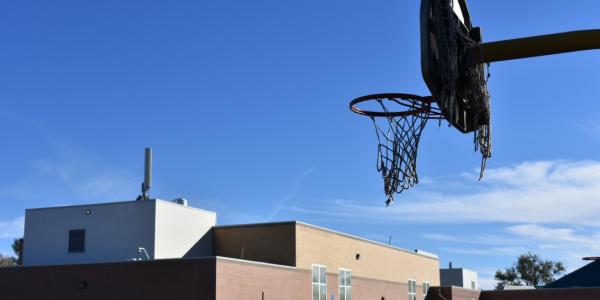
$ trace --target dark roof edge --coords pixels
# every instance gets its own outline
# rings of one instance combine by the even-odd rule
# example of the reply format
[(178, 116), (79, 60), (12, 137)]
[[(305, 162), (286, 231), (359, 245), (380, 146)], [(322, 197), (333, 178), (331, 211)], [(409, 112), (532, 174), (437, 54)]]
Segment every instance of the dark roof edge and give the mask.
[(222, 225), (218, 225), (213, 227), (216, 229), (227, 229), (231, 228), (250, 227), (259, 227), (272, 226), (289, 225), (293, 225), (297, 223), (297, 221), (282, 221), (280, 222), (274, 222), (254, 223), (240, 224)]

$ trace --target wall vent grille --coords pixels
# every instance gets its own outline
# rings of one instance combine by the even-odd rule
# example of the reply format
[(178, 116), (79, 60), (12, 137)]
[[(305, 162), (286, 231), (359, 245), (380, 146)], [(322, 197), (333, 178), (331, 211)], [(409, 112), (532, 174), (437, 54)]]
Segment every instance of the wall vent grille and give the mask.
[(70, 230), (69, 233), (69, 237), (68, 252), (71, 253), (80, 252), (84, 252), (85, 250), (85, 229), (79, 229), (75, 230)]

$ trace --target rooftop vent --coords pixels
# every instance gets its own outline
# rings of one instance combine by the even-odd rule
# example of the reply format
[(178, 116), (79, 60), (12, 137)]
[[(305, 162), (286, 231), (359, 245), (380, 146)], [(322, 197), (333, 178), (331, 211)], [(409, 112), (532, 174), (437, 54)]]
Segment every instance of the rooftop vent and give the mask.
[(187, 199), (183, 198), (177, 198), (171, 201), (174, 203), (175, 203), (185, 206), (189, 205), (188, 204), (188, 203)]

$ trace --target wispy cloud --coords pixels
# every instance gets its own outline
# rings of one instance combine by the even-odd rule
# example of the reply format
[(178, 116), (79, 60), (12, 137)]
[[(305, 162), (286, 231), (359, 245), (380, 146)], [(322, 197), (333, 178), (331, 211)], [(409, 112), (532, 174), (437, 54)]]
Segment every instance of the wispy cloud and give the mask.
[(587, 238), (581, 237), (576, 236), (574, 229), (568, 228), (552, 228), (539, 225), (535, 224), (527, 224), (523, 225), (519, 225), (508, 227), (507, 230), (520, 236), (542, 241), (550, 241), (573, 242), (583, 242), (588, 240)]
[(484, 276), (480, 276), (478, 282), (479, 280), (479, 288), (485, 290), (493, 290), (496, 284), (496, 280), (492, 277)]
[(133, 200), (136, 196), (137, 188), (139, 184), (130, 176), (128, 176), (118, 173), (104, 173), (89, 177), (76, 184), (75, 189), (78, 195), (90, 199), (105, 201), (108, 199), (127, 200)]
[(513, 234), (523, 240), (536, 245), (540, 252), (546, 253), (547, 255), (555, 257), (561, 257), (571, 269), (581, 266), (585, 262), (581, 262), (581, 258), (587, 256), (598, 256), (600, 253), (600, 229), (593, 227), (568, 227), (544, 226), (536, 224), (524, 224), (520, 225), (511, 226), (506, 229), (507, 232)]
[(595, 138), (600, 139), (600, 122), (594, 121), (583, 121), (578, 124), (581, 129), (585, 132), (591, 136)]
[[(486, 260), (494, 258), (494, 262), (479, 267), (499, 269), (508, 265), (524, 252), (531, 251), (547, 259), (564, 262), (570, 272), (583, 265), (582, 256), (600, 255), (600, 217), (600, 161), (532, 161), (497, 168), (489, 169), (483, 181), (477, 184), (477, 170), (452, 176), (430, 178), (428, 182), (387, 208), (370, 199), (333, 199), (323, 204), (321, 209), (295, 206), (286, 208), (301, 214), (307, 214), (337, 220), (351, 219), (355, 222), (390, 224), (408, 223), (439, 224), (482, 224), (481, 228), (464, 234), (441, 232), (422, 233), (420, 237), (437, 242), (436, 250), (450, 257), (454, 254), (468, 257), (479, 256)], [(480, 285), (485, 288), (493, 288), (493, 274), (487, 274)], [(501, 262), (497, 267), (492, 265)]]
[(519, 241), (519, 239), (498, 234), (475, 234), (471, 232), (466, 236), (457, 236), (445, 234), (433, 233), (426, 233), (421, 235), (423, 238), (440, 242), (455, 243), (467, 244), (486, 245), (504, 245), (514, 243)]
[(266, 221), (271, 221), (285, 206), (291, 200), (295, 197), (300, 190), (302, 182), (306, 177), (313, 173), (317, 169), (314, 166), (309, 168), (301, 173), (295, 176), (295, 177), (290, 185), (290, 189), (289, 193), (282, 198), (277, 204), (268, 217)]
[(19, 238), (23, 236), (24, 224), (24, 217), (19, 217), (17, 218), (12, 220), (4, 221), (0, 221), (0, 238)]
[(454, 247), (449, 248), (441, 248), (441, 250), (452, 253), (473, 255), (490, 256), (496, 256), (500, 255), (507, 256), (516, 256), (521, 254), (527, 251), (527, 248), (523, 247), (472, 247), (468, 248)]
[(476, 171), (459, 177), (456, 181), (463, 181), (470, 176), (473, 181), (471, 190), (437, 190), (433, 188), (426, 191), (416, 191), (410, 199), (402, 199), (389, 208), (378, 206), (372, 201), (354, 201), (339, 199), (330, 201), (328, 209), (315, 210), (299, 207), (288, 208), (299, 213), (326, 215), (333, 218), (353, 217), (357, 220), (391, 222), (475, 223), (484, 222), (531, 223), (565, 223), (589, 226), (600, 226), (600, 218), (597, 217), (600, 212), (600, 162), (594, 161), (571, 162), (567, 161), (542, 161), (538, 162), (528, 162), (501, 168), (492, 169), (488, 171), (483, 183), (474, 183), (477, 176)]
[[(139, 189), (139, 184), (127, 169), (113, 167), (109, 164), (101, 164), (81, 153), (74, 153), (70, 155), (63, 154), (58, 156), (52, 155), (32, 161), (26, 175), (17, 178), (12, 182), (6, 182), (0, 185), (0, 200), (17, 198), (30, 200), (39, 198), (39, 190), (45, 190), (45, 198), (61, 198), (65, 200), (105, 201), (118, 200), (133, 200), (136, 196)], [(33, 185), (37, 189), (31, 189)]]
[(426, 234), (420, 235), (423, 237), (427, 239), (438, 241), (449, 242), (455, 242), (464, 243), (469, 242), (469, 239), (464, 238), (460, 238), (455, 236), (445, 234), (429, 233), (431, 234)]
[[(443, 245), (438, 250), (450, 253), (483, 256), (511, 256), (513, 261), (519, 255), (529, 251), (536, 253), (545, 258), (565, 263), (568, 271), (574, 270), (585, 264), (582, 258), (588, 256), (597, 256), (600, 252), (600, 228), (596, 227), (575, 226), (571, 227), (534, 224), (519, 224), (496, 229), (497, 233), (489, 235), (477, 235), (465, 237), (461, 235), (425, 234), (421, 237), (438, 241)], [(488, 241), (485, 236), (491, 237)]]
[[(72, 199), (84, 199), (88, 201), (98, 201), (134, 199), (138, 190), (138, 181), (133, 179), (129, 172), (120, 166), (116, 167), (108, 163), (102, 163), (94, 154), (84, 150), (78, 145), (67, 138), (53, 133), (45, 126), (34, 119), (5, 110), (0, 110), (0, 119), (5, 119), (10, 121), (21, 129), (32, 133), (42, 141), (46, 141), (46, 148), (45, 155), (29, 162), (29, 168), (27, 173), (19, 178), (15, 178), (13, 182), (3, 182), (0, 186), (0, 199), (35, 199), (39, 197), (39, 190), (43, 189), (46, 193), (45, 197), (68, 197)], [(34, 185), (36, 189), (31, 189)]]

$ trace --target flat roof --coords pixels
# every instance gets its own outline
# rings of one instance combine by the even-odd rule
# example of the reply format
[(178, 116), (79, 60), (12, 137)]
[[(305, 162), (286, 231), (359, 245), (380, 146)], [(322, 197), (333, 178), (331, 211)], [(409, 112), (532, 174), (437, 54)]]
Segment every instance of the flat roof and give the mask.
[(392, 249), (416, 255), (432, 259), (439, 260), (438, 256), (432, 253), (427, 253), (412, 251), (398, 247), (375, 241), (349, 234), (326, 228), (298, 221), (284, 221), (280, 222), (251, 223), (245, 224), (238, 224), (215, 226), (216, 230), (221, 228), (225, 229), (229, 228), (250, 227), (263, 227), (267, 226), (288, 225), (299, 225), (304, 226), (334, 234), (357, 240)]
[(217, 212), (210, 211), (187, 205), (183, 205), (166, 200), (156, 198), (154, 199), (142, 200), (138, 200), (120, 201), (99, 203), (87, 204), (63, 205), (49, 207), (33, 208), (29, 208), (25, 211), (46, 210), (59, 209), (72, 208), (76, 208), (78, 207), (85, 208), (102, 206), (121, 205), (126, 204), (137, 203), (141, 204), (147, 202), (153, 202), (168, 203), (179, 207), (183, 207), (208, 213), (215, 214)]
[(449, 272), (467, 272), (478, 273), (475, 271), (470, 269), (464, 268), (458, 268), (452, 267), (454, 268), (440, 268), (440, 271)]

